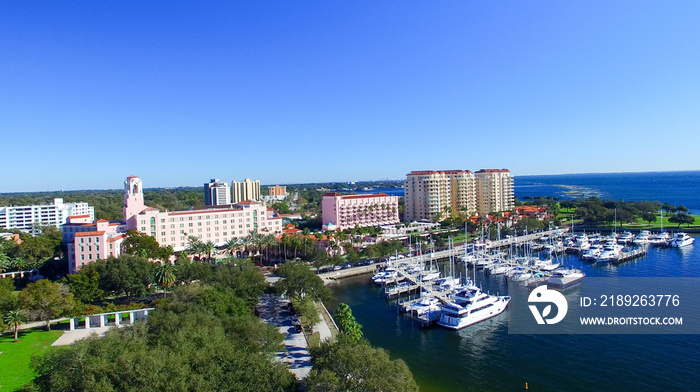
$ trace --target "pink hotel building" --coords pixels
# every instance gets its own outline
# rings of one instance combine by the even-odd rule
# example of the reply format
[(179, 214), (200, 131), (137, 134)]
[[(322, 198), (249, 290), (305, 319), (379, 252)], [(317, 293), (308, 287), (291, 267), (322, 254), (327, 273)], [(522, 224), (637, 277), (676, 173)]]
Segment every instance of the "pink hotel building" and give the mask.
[(233, 205), (210, 206), (205, 209), (188, 211), (163, 211), (145, 206), (142, 181), (136, 176), (128, 176), (124, 184), (125, 197), (123, 211), (124, 223), (112, 223), (105, 221), (98, 221), (94, 223), (84, 222), (75, 217), (63, 228), (64, 243), (68, 244), (69, 254), (69, 272), (72, 273), (84, 264), (111, 256), (118, 256), (126, 230), (132, 229), (151, 235), (162, 246), (172, 246), (175, 251), (181, 251), (187, 248), (189, 236), (194, 236), (205, 242), (210, 241), (219, 247), (232, 238), (246, 237), (251, 231), (273, 234), (282, 234), (282, 218), (259, 202), (245, 201)]
[(343, 195), (339, 193), (328, 193), (323, 195), (322, 200), (322, 217), (323, 229), (328, 230), (340, 230), (351, 229), (357, 227), (364, 227), (386, 225), (399, 223), (398, 204), (399, 196), (390, 196), (383, 193), (377, 194), (355, 195)]

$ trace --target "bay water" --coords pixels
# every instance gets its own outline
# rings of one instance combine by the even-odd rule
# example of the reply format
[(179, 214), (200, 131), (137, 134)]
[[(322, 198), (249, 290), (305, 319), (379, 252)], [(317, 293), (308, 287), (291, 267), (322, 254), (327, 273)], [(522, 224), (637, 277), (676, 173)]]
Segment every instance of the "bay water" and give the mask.
[[(327, 304), (330, 311), (334, 312), (339, 303), (347, 303), (363, 327), (363, 332), (371, 344), (386, 349), (392, 357), (405, 360), (423, 391), (487, 391), (520, 390), (547, 391), (593, 391), (700, 390), (700, 335), (517, 335), (508, 333), (507, 312), (491, 319), (457, 331), (444, 329), (440, 327), (424, 328), (408, 317), (400, 315), (395, 301), (386, 300), (382, 288), (372, 285), (369, 274), (343, 280), (333, 287), (334, 299)], [(650, 248), (647, 256), (617, 265), (599, 265), (583, 263), (574, 254), (561, 257), (565, 265), (581, 268), (588, 277), (700, 277), (700, 236), (694, 245), (686, 248)], [(477, 271), (477, 281), (484, 291), (504, 296), (513, 282), (506, 283), (502, 276), (490, 277)], [(700, 287), (680, 287), (684, 300), (699, 301)], [(654, 287), (640, 287), (640, 292), (653, 292)], [(465, 268), (458, 261), (456, 268)], [(442, 264), (443, 271), (449, 267)]]

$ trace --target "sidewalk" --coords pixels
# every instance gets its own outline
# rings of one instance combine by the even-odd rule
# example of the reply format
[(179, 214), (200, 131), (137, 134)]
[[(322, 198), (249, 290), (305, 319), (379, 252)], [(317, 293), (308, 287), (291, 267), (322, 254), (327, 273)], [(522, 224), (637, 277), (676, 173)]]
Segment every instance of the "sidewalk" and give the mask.
[(291, 316), (285, 309), (289, 301), (283, 300), (277, 296), (265, 294), (260, 299), (259, 305), (260, 317), (263, 321), (275, 326), (284, 337), (284, 350), (276, 353), (276, 356), (279, 361), (287, 365), (296, 378), (300, 380), (307, 377), (312, 368), (311, 359), (308, 349), (307, 342), (303, 333), (296, 333), (292, 325)]

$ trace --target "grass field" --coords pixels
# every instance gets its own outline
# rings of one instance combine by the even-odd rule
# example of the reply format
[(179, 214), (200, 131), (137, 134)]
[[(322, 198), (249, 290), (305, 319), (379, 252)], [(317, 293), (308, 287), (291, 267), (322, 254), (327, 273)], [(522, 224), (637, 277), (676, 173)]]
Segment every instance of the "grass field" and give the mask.
[(19, 342), (13, 343), (14, 338), (13, 333), (6, 333), (0, 337), (0, 391), (13, 391), (32, 380), (36, 376), (30, 366), (30, 361), (33, 354), (42, 354), (47, 350), (51, 349), (51, 344), (63, 334), (63, 331), (54, 331), (26, 330), (19, 333)]

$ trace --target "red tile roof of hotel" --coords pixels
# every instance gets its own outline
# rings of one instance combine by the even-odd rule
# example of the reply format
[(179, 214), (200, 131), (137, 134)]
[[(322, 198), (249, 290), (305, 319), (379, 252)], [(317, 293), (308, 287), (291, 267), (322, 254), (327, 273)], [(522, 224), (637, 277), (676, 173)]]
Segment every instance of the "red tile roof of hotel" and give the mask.
[(217, 213), (224, 212), (243, 211), (243, 209), (239, 208), (229, 208), (225, 209), (209, 209), (203, 210), (181, 211), (177, 211), (169, 212), (169, 215), (179, 215), (198, 214)]
[(127, 179), (138, 178), (140, 177), (133, 175), (131, 175), (127, 177)]
[(442, 174), (454, 174), (469, 173), (473, 173), (469, 170), (441, 170), (437, 171), (433, 170), (427, 170), (423, 171), (413, 171), (407, 174), (407, 176), (416, 175), (421, 175)]
[(107, 239), (107, 242), (114, 242), (122, 238), (124, 238), (128, 235), (124, 234), (120, 234), (120, 235), (113, 237)]
[(104, 219), (101, 219), (96, 221), (98, 223), (106, 222), (110, 222), (109, 221)]
[(476, 172), (477, 173), (509, 173), (509, 170), (507, 169), (482, 169)]
[(89, 215), (75, 215), (73, 216), (69, 216), (68, 219), (77, 218), (75, 219), (80, 218), (88, 218), (91, 216)]
[(99, 236), (104, 234), (106, 232), (102, 231), (91, 231), (87, 232), (78, 232), (74, 235), (77, 236)]
[(338, 193), (327, 193), (322, 196), (324, 196), (341, 197), (341, 199), (353, 199), (364, 198), (385, 197), (389, 197), (389, 195), (384, 193), (372, 194), (365, 194), (349, 195), (345, 195)]

